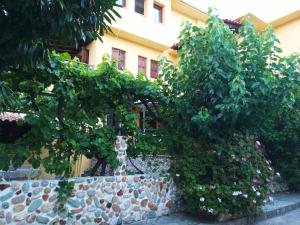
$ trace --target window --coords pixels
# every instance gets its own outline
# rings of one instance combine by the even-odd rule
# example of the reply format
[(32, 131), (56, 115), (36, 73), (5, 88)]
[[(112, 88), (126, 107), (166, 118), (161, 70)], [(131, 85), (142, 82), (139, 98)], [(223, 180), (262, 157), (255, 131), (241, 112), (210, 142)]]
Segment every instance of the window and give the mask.
[(112, 48), (112, 59), (114, 59), (118, 60), (118, 69), (120, 70), (124, 70), (125, 68), (125, 54), (126, 52), (122, 50), (116, 48)]
[(154, 60), (151, 60), (151, 70), (150, 77), (153, 78), (157, 78), (158, 76), (158, 62)]
[(146, 58), (142, 56), (138, 56), (138, 74), (141, 73), (142, 73), (146, 74), (147, 64), (147, 58)]
[(135, 0), (135, 12), (136, 12), (140, 14), (144, 15), (144, 0)]
[(140, 128), (143, 132), (147, 132), (160, 127), (160, 123), (156, 120), (151, 118), (150, 114), (149, 112), (149, 116), (145, 107), (146, 106), (140, 106), (134, 110), (134, 113), (136, 113), (138, 117), (138, 118), (136, 121), (138, 124)]
[(155, 22), (157, 22), (162, 23), (163, 21), (163, 10), (162, 6), (158, 5), (159, 4), (154, 4), (153, 7), (153, 18)]
[(126, 0), (117, 0), (116, 4), (122, 7), (126, 7)]

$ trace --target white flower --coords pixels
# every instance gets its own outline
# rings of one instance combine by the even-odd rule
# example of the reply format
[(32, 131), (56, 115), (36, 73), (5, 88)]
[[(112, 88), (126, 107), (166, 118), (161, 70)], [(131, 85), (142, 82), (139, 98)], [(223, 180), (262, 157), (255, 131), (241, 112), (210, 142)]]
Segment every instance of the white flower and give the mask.
[(259, 170), (255, 171), (259, 174), (261, 174), (261, 171)]
[(263, 203), (267, 203), (267, 201), (265, 200), (263, 200)]
[(248, 195), (246, 194), (242, 195), (246, 198), (248, 198)]
[(242, 195), (242, 192), (240, 191), (234, 191), (232, 195), (235, 196)]
[(204, 202), (205, 200), (204, 196), (203, 198), (202, 196), (200, 199), (201, 202)]
[(212, 208), (208, 208), (208, 212), (211, 213), (213, 213), (214, 210)]
[(256, 192), (256, 188), (253, 186), (252, 185), (252, 189), (255, 193)]
[(254, 201), (252, 202), (256, 204), (256, 200), (252, 200)]
[(256, 192), (256, 195), (259, 196), (262, 194), (260, 192)]
[(274, 170), (270, 167), (267, 168), (271, 171), (272, 171)]
[(273, 201), (273, 197), (270, 196), (269, 199), (272, 203)]
[(176, 177), (179, 177), (180, 175), (181, 174), (176, 174)]
[(222, 201), (221, 198), (218, 198), (218, 200), (221, 204)]
[(280, 173), (278, 172), (275, 174), (279, 177), (280, 177)]

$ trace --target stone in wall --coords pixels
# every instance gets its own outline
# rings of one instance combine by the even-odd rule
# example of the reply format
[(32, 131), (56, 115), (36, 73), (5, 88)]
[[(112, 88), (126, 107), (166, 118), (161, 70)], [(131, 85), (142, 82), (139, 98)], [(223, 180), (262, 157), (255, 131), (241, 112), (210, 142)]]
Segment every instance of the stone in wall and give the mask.
[[(103, 222), (110, 224), (116, 224), (121, 221), (128, 223), (136, 221), (149, 219), (175, 212), (180, 210), (180, 192), (172, 180), (169, 180), (162, 177), (155, 177), (148, 175), (139, 176), (135, 175), (129, 176), (121, 176), (99, 177), (75, 178), (74, 196), (69, 199), (66, 205), (67, 209), (73, 215), (71, 221), (75, 224), (81, 224), (88, 223), (93, 224)], [(0, 186), (7, 188), (0, 192), (0, 224), (52, 224), (56, 221), (62, 221), (60, 224), (67, 222), (66, 218), (60, 217), (55, 204), (57, 194), (55, 190), (59, 181), (55, 180), (47, 181), (24, 181), (9, 183), (1, 183)], [(43, 197), (47, 194), (47, 198)]]

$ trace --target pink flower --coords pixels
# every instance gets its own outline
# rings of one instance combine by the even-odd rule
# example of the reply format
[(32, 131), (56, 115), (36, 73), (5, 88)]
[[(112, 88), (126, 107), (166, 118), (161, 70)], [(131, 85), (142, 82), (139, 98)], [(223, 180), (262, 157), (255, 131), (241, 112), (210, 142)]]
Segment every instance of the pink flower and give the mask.
[(255, 178), (254, 177), (252, 181), (254, 184), (258, 184), (259, 182), (259, 180)]
[(210, 189), (213, 190), (217, 189), (216, 188), (216, 186), (214, 185), (210, 185)]

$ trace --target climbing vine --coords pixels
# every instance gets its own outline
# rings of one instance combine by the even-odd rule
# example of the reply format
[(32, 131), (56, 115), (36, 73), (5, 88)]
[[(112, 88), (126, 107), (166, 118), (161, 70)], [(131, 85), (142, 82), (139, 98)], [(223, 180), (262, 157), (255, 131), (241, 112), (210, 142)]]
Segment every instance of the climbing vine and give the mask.
[[(118, 165), (114, 148), (114, 141), (121, 123), (122, 134), (130, 136), (129, 144), (136, 144), (131, 149), (132, 156), (146, 150), (138, 144), (139, 139), (132, 138), (139, 136), (142, 142), (148, 134), (143, 134), (136, 123), (137, 115), (132, 111), (136, 106), (135, 102), (141, 100), (147, 103), (147, 94), (155, 85), (141, 77), (136, 78), (128, 72), (117, 71), (115, 64), (104, 58), (102, 63), (95, 70), (82, 64), (76, 59), (71, 60), (69, 54), (58, 54), (53, 52), (47, 64), (41, 64), (35, 70), (27, 71), (22, 78), (15, 78), (12, 73), (2, 73), (1, 77), (8, 85), (10, 89), (17, 93), (16, 104), (9, 107), (7, 111), (21, 112), (26, 114), (24, 123), (31, 125), (31, 130), (14, 142), (0, 145), (1, 169), (7, 170), (9, 165), (7, 158), (11, 159), (16, 169), (27, 160), (36, 168), (43, 164), (46, 172), (65, 177), (72, 177), (72, 168), (81, 155), (91, 158), (96, 158), (114, 167)], [(156, 147), (152, 144), (146, 151), (157, 151)]]
[(67, 201), (72, 194), (74, 190), (74, 183), (64, 179), (62, 179), (58, 184), (57, 190), (56, 190), (58, 194), (56, 204), (58, 206), (57, 209), (59, 213), (64, 214), (68, 217), (71, 217), (72, 215), (71, 213), (67, 211), (66, 206), (65, 206)]

